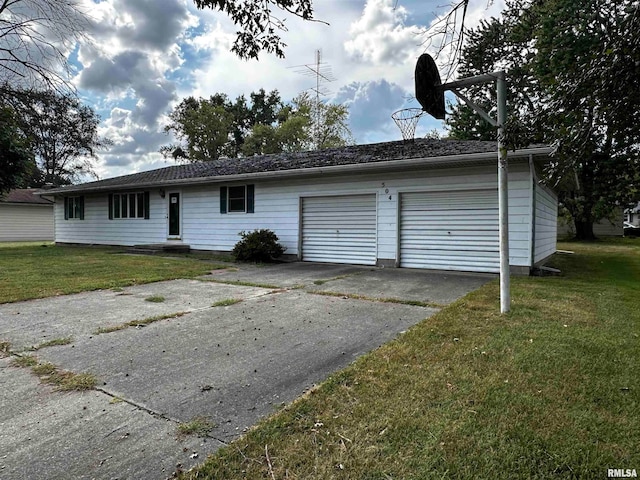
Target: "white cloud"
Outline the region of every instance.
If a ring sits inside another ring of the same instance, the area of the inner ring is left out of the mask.
[[[371,62],[378,65],[382,64],[401,65],[406,63],[408,59],[415,57],[416,46],[420,43],[417,37],[418,29],[414,26],[406,26],[405,21],[408,15],[407,10],[400,5],[394,8],[396,2],[392,0],[368,0],[360,18],[351,25],[349,32],[351,39],[345,42],[344,48],[351,58],[360,62]]]

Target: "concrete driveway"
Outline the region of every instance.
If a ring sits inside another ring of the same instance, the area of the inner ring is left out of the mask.
[[[13,355],[0,359],[0,479],[90,479],[164,479],[178,468],[188,468],[244,432],[255,423],[360,356],[386,342],[458,298],[491,280],[494,276],[449,274],[422,271],[299,263],[260,267],[250,266],[215,272],[196,280],[180,280],[10,304],[0,305],[0,341],[9,341]],[[47,361],[72,372],[93,374],[99,379],[97,388],[84,392],[60,392],[40,383],[29,369],[12,366],[12,357],[46,341],[71,337],[72,344],[42,348],[32,353],[42,362]],[[178,425],[197,418],[206,418],[216,426],[205,437],[178,435]],[[99,331],[127,323],[133,326],[104,333]],[[144,319],[168,317],[145,325]],[[160,303],[146,300],[153,297],[165,297]],[[392,299],[406,303],[383,302],[379,299]]]

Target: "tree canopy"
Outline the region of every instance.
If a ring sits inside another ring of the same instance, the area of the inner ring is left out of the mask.
[[[262,89],[250,94],[250,102],[242,94],[232,102],[226,94],[218,93],[206,99],[190,97],[184,99],[169,115],[171,123],[165,126],[165,132],[174,134],[179,143],[166,145],[159,150],[166,156],[171,156],[176,160],[193,162],[253,155],[321,149],[345,145],[351,142],[351,133],[347,125],[348,109],[341,105],[318,103],[305,93],[286,105],[276,90],[267,93]]]
[[[96,177],[94,166],[97,151],[111,144],[109,140],[98,136],[99,116],[89,107],[83,104],[72,94],[57,93],[52,91],[22,90],[12,90],[10,95],[6,94],[4,101],[15,113],[15,123],[20,132],[29,142],[30,151],[35,157],[41,176],[39,183],[51,183],[55,185],[69,184],[87,175]]]
[[[9,107],[0,105],[0,196],[12,189],[25,187],[28,179],[32,174],[35,167],[34,157],[29,140],[20,130],[18,122],[14,111]]]
[[[241,29],[237,33],[237,37],[231,50],[242,59],[257,58],[261,50],[276,54],[279,57],[284,57],[284,50],[286,46],[279,34],[287,30],[285,20],[273,14],[273,7],[277,8],[284,14],[290,14],[310,21],[314,20],[312,0],[194,0],[195,5],[200,9],[209,8],[215,9],[225,13]]]
[[[509,118],[507,129],[510,142],[514,147],[537,141],[554,144],[557,148],[547,172],[547,180],[558,191],[561,204],[568,209],[574,220],[577,236],[583,239],[593,238],[593,222],[610,214],[614,209],[637,199],[640,170],[640,73],[640,4],[631,0],[511,0],[501,18],[482,22],[479,28],[468,33],[460,68],[460,77],[506,69],[509,86]],[[463,105],[455,106],[448,124],[453,138],[495,138],[495,132]],[[496,95],[490,88],[476,87],[469,92],[473,100],[490,109]]]

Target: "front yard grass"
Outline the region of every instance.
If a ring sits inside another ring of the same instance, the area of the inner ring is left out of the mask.
[[[492,479],[607,478],[607,468],[640,469],[640,294],[640,240],[590,244],[564,243],[558,248],[575,251],[575,255],[556,255],[550,265],[563,271],[560,277],[512,277],[512,312],[500,316],[498,282],[492,282],[416,326],[396,340],[363,357],[212,456],[203,465],[180,476],[184,479],[377,479],[474,478]]]
[[[49,244],[0,244],[0,303],[12,302],[99,289],[106,289],[180,278],[191,278],[206,274],[212,270],[226,267],[195,259],[167,258],[159,256],[121,255],[122,250],[117,248],[96,247],[57,246]]]

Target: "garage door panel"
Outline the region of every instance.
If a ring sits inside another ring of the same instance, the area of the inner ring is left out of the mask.
[[[306,261],[313,261],[372,265],[376,264],[377,250],[376,243],[377,235],[376,194],[367,194],[365,195],[352,195],[302,198],[302,258]]]
[[[402,267],[489,272],[499,272],[499,239],[497,193],[496,189],[452,192],[415,192],[402,194],[400,200],[400,263]]]

